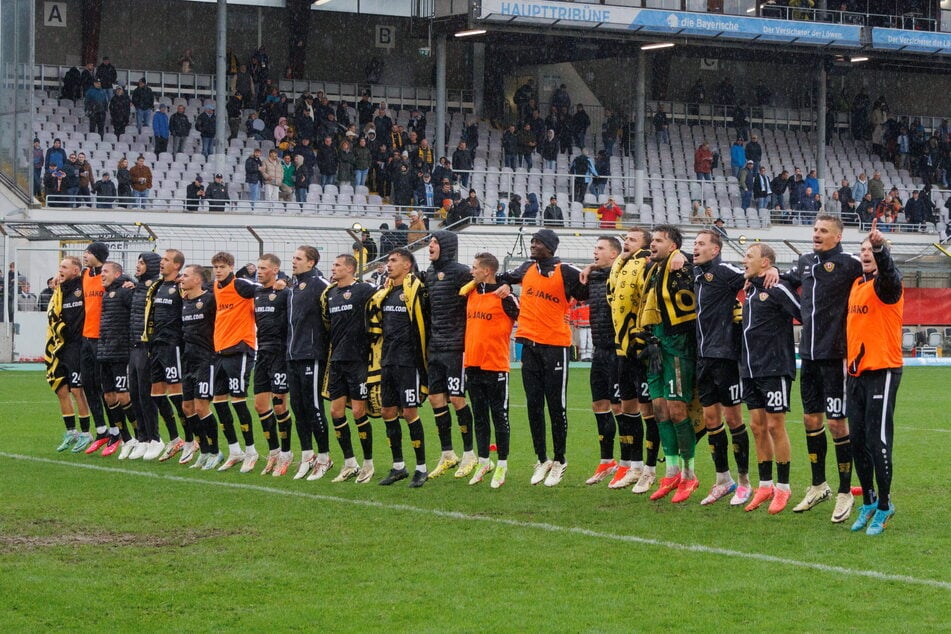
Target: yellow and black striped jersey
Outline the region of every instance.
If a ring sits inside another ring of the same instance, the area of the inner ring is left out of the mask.
[[[649,250],[641,249],[629,258],[618,257],[613,264],[608,281],[607,291],[614,325],[616,353],[620,356],[626,356],[632,334],[637,330],[637,314],[644,282],[643,273],[648,263]]]

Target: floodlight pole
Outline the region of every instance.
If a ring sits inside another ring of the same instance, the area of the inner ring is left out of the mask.
[[[818,193],[822,195],[823,204],[826,204],[825,195],[825,188],[826,144],[827,88],[827,74],[824,58],[819,65],[819,70],[817,106],[817,138],[816,171],[819,189]]]
[[[485,76],[485,50],[486,46],[484,42],[474,42],[472,45],[472,90],[474,114],[475,118],[481,118],[483,111]]]
[[[634,203],[639,214],[644,200],[645,180],[646,175],[645,152],[646,83],[646,52],[639,49],[637,61],[637,74],[635,88],[635,118],[634,151],[635,183]]]
[[[216,100],[215,163],[215,172],[223,173],[225,166],[225,157],[227,144],[226,77],[227,18],[227,0],[217,0],[217,37],[215,90]]]
[[[436,67],[435,124],[435,146],[433,150],[435,161],[446,154],[446,145],[445,130],[447,101],[446,92],[446,51],[447,43],[445,34],[439,34],[435,36]]]

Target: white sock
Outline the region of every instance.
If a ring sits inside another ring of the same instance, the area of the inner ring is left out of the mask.
[[[346,459],[344,465],[347,467],[357,468],[358,464],[355,458],[351,457]]]
[[[613,460],[613,458],[608,458],[610,459],[600,459],[600,464],[608,464],[612,462]]]
[[[730,472],[717,472],[716,484],[721,485],[728,485],[734,483]]]
[[[255,454],[258,452],[253,444],[245,446],[245,453],[251,454]]]
[[[107,431],[107,427],[103,425],[104,426],[96,426],[96,432],[99,436],[103,434]]]
[[[483,458],[479,457],[478,461],[480,465],[486,465],[490,464],[490,462],[489,458]]]
[[[765,487],[769,487],[773,486],[773,481],[771,480],[763,481],[761,480],[758,485],[760,488]]]
[[[507,459],[503,460],[504,459],[500,459],[499,461],[498,459],[497,466],[500,467],[507,467]]]
[[[630,465],[632,469],[641,469],[643,473],[645,470],[649,473],[653,473],[655,468],[651,467],[645,469],[644,462],[642,461],[630,461]]]
[[[119,429],[116,427],[110,427],[108,431],[111,436],[115,436],[119,435]]]
[[[619,462],[619,466],[624,467],[630,468],[631,466],[631,461],[627,460],[620,460]]]
[[[463,458],[475,459],[475,454],[473,450],[469,450],[471,451],[465,451],[463,454]]]
[[[238,454],[242,453],[242,451],[240,445],[236,442],[237,443],[232,443],[228,445],[229,453],[232,454]]]
[[[270,458],[270,456],[277,456],[281,453],[279,448],[276,449],[270,450],[268,454]]]
[[[425,464],[421,464],[423,465],[417,465],[415,469],[418,472],[426,473],[427,472],[427,468]]]
[[[776,486],[777,489],[789,492],[790,491],[791,491],[789,483],[778,483]]]
[[[306,451],[302,451],[302,455],[301,456],[302,462],[306,462],[312,459],[315,453],[311,450],[304,450]]]
[[[680,467],[676,465],[672,465],[668,464],[666,467],[665,477],[673,477],[677,475],[680,471]]]
[[[317,456],[318,461],[326,463],[330,461],[330,457],[329,453],[318,453]]]
[[[393,467],[394,470],[398,470],[405,469],[405,462],[401,461],[402,462],[394,462]]]
[[[365,459],[362,466],[366,469],[367,468],[371,468],[375,465],[374,464],[372,459]]]

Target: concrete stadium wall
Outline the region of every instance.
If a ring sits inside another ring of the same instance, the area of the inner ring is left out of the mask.
[[[178,60],[185,49],[192,48],[196,73],[214,73],[215,59],[216,4],[173,0],[103,0],[100,55],[109,55],[115,67],[124,68],[176,71]],[[416,49],[427,44],[426,40],[409,37],[409,19],[321,11],[311,14],[312,35],[308,44],[307,78],[344,82],[365,82],[364,67],[375,56],[385,62],[380,84],[429,85],[433,82],[434,57],[421,58]],[[258,46],[258,18],[260,10],[262,41],[271,59],[273,80],[280,78],[287,64],[288,33],[285,10],[276,8],[228,5],[228,43],[243,62]],[[44,0],[37,0],[36,41],[36,64],[81,65],[81,0],[64,0],[67,6],[67,28],[44,26],[42,16]],[[447,50],[447,84],[451,89],[471,86],[468,58],[469,44],[450,41]],[[375,25],[396,26],[395,46],[390,49],[375,47]]]

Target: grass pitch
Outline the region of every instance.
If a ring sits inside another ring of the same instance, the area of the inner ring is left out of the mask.
[[[237,473],[195,473],[175,464],[141,463],[53,452],[63,432],[56,405],[39,372],[0,373],[0,424],[4,440],[0,459],[0,607],[4,631],[240,631],[323,630],[344,632],[463,631],[702,631],[951,630],[951,559],[949,555],[951,433],[945,389],[951,382],[951,368],[907,368],[899,392],[896,431],[894,499],[898,512],[883,536],[874,539],[830,523],[831,502],[805,514],[746,513],[722,501],[711,507],[698,506],[714,475],[705,439],[697,449],[701,489],[685,506],[582,484],[597,462],[597,438],[584,369],[572,369],[569,388],[569,469],[564,483],[555,489],[528,485],[533,459],[519,376],[512,379],[512,451],[508,483],[499,491],[443,476],[420,489],[300,481]],[[809,480],[799,407],[788,416],[793,448],[793,504],[800,498]],[[381,424],[375,424],[377,477],[391,465]],[[431,469],[439,451],[430,411],[424,412]]]

